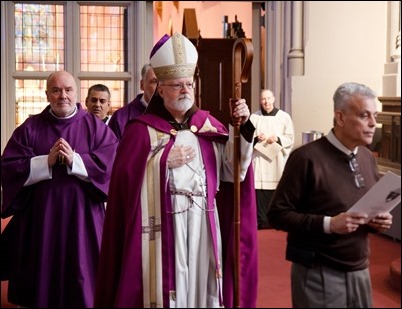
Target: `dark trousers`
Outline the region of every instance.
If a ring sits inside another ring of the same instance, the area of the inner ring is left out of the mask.
[[[269,228],[268,221],[268,216],[267,216],[270,204],[271,201],[275,190],[266,190],[256,189],[257,211],[257,218],[258,228],[260,229]]]

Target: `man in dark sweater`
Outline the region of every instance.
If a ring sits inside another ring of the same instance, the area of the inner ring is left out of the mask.
[[[375,158],[367,147],[372,141],[376,125],[376,94],[367,86],[355,83],[344,83],[337,88],[333,97],[334,105],[334,126],[326,136],[296,149],[291,153],[273,198],[268,215],[270,225],[274,228],[288,232],[286,255],[286,259],[292,262],[291,277],[292,302],[294,308],[372,308],[372,291],[368,265],[369,251],[368,232],[373,231],[383,231],[391,227],[393,216],[389,213],[381,213],[366,224],[366,215],[362,213],[347,213],[348,209],[358,201],[380,178]]]

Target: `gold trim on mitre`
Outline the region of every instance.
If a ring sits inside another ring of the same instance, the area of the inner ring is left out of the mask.
[[[157,77],[159,81],[169,80],[170,79],[177,79],[187,77],[193,77],[195,72],[195,65],[190,64],[186,64],[184,65],[171,65],[163,67],[154,68],[154,72]]]

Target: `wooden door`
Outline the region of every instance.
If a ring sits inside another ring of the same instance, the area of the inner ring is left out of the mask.
[[[228,127],[230,119],[230,112],[229,99],[233,97],[233,70],[232,66],[233,52],[233,45],[237,39],[203,39],[201,38],[197,40],[191,39],[198,51],[198,65],[195,78],[197,86],[195,92],[197,105],[202,109],[210,111],[210,113]],[[246,99],[249,109],[251,106],[251,75],[248,81],[242,85],[242,97]]]

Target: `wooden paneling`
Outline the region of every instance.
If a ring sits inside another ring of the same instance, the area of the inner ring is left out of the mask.
[[[400,175],[401,165],[401,138],[400,131],[401,109],[401,102],[400,97],[380,97],[377,99],[383,104],[382,112],[378,113],[377,122],[382,124],[380,144],[380,149],[378,161],[378,166],[381,173],[385,173],[391,171],[399,175]],[[393,223],[390,229],[382,233],[396,239],[401,240],[401,206],[400,204],[391,211],[393,218]]]
[[[227,126],[230,120],[230,109],[229,100],[233,95],[233,48],[236,39],[190,39],[197,48],[198,52],[198,65],[195,79],[197,86],[195,92],[197,105],[204,110],[209,110],[211,114]],[[251,75],[246,83],[242,84],[242,97],[246,99],[249,109],[251,106]]]
[[[401,137],[400,133],[401,111],[401,102],[400,97],[378,97],[379,100],[382,104],[382,112],[378,113],[377,122],[382,124],[381,135],[378,160],[382,170],[386,170],[388,168],[392,170],[399,170],[400,175],[401,153]]]

